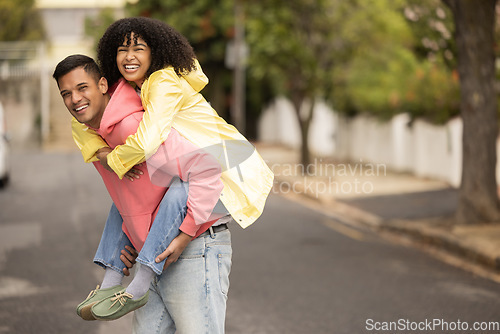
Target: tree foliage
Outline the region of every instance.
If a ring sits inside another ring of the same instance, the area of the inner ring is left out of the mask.
[[[35,0],[0,0],[0,41],[37,41],[45,39],[44,26],[39,12],[37,8],[35,8]]]
[[[413,46],[413,50],[419,59],[438,60],[445,64],[448,68],[452,70],[456,69],[457,63],[456,64],[457,54],[455,42],[452,34],[454,27],[452,14],[447,6],[440,0],[407,0],[402,10],[405,17],[415,37],[416,42]]]
[[[103,35],[107,28],[117,19],[115,16],[115,11],[111,8],[103,8],[96,17],[87,17],[85,20],[85,34],[93,39],[95,47],[94,46],[95,51],[97,49],[97,45],[100,39]]]
[[[233,37],[233,25],[234,21],[233,12],[233,1],[229,0],[220,0],[214,5],[214,1],[206,0],[200,0],[188,2],[177,0],[142,0],[134,4],[127,4],[128,12],[132,15],[151,17],[162,20],[175,28],[186,36],[195,49],[196,54],[201,62],[224,62],[227,41]]]
[[[302,142],[301,161],[304,165],[309,163],[308,136],[309,126],[312,119],[316,98],[329,96],[333,84],[332,70],[337,64],[336,54],[342,49],[341,42],[336,35],[340,19],[342,2],[337,1],[321,0],[312,1],[308,0],[289,1],[279,0],[262,1],[258,2],[248,2],[246,7],[247,15],[247,42],[250,48],[249,71],[250,76],[271,84],[275,92],[285,95],[292,101],[302,134]]]

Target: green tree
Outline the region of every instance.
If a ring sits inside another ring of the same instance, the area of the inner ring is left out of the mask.
[[[0,0],[0,41],[36,41],[45,39],[45,35],[43,23],[39,12],[35,6],[35,0]]]
[[[184,1],[178,0],[142,0],[134,4],[128,3],[127,8],[129,15],[150,17],[162,20],[172,26],[184,35],[190,41],[203,68],[211,82],[203,92],[213,106],[222,116],[227,117],[228,113],[232,80],[231,71],[225,67],[225,56],[227,43],[234,37],[234,12],[232,0],[220,0],[216,2],[208,0],[201,0],[193,1],[188,4]]]
[[[458,69],[460,80],[461,97],[460,102],[460,110],[463,121],[463,144],[462,179],[459,194],[459,203],[456,218],[459,223],[472,223],[500,221],[500,205],[498,197],[496,177],[496,145],[498,134],[498,103],[495,88],[495,36],[494,38],[496,0],[484,0],[480,1],[466,0],[443,0],[450,8],[454,16],[455,28],[455,37],[458,54]]]
[[[316,98],[326,96],[328,87],[331,87],[331,72],[334,64],[335,34],[335,23],[338,19],[336,9],[337,5],[336,1],[297,1],[271,0],[273,1],[251,2],[246,6],[247,14],[247,40],[250,50],[249,68],[251,76],[263,81],[271,82],[276,93],[280,93],[288,97],[293,104],[302,135],[301,163],[308,164],[310,160],[308,141],[309,126],[312,119]]]
[[[404,15],[415,38],[415,43],[412,47],[417,57],[422,60],[429,59],[434,61],[436,60],[446,65],[451,70],[456,70],[456,46],[452,35],[453,27],[453,19],[452,14],[448,7],[440,0],[407,0],[402,9]]]
[[[250,50],[250,74],[255,78],[272,82],[276,93],[284,95],[292,101],[302,134],[301,161],[304,165],[310,162],[308,143],[309,126],[313,117],[314,104],[317,98],[323,98],[333,103],[339,111],[350,112],[367,111],[387,116],[391,111],[390,104],[403,99],[408,80],[405,74],[414,70],[417,62],[412,54],[408,51],[413,42],[411,31],[400,11],[404,1],[378,1],[374,2],[330,0],[296,0],[292,2],[278,0],[248,3],[247,39]],[[397,102],[393,109],[402,108]]]

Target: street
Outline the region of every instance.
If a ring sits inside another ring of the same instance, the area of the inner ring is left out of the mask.
[[[233,238],[233,265],[231,273],[226,328],[229,334],[244,333],[326,333],[345,334],[370,333],[500,333],[500,285],[444,263],[418,250],[388,241],[371,232],[353,228],[281,196],[271,194],[264,213],[257,223],[244,230],[234,224],[230,227]],[[0,333],[28,334],[81,333],[130,333],[130,315],[115,322],[85,322],[76,315],[74,309],[100,281],[103,272],[92,261],[111,202],[102,182],[92,165],[85,165],[79,153],[46,153],[30,151],[12,153],[11,185],[0,191]],[[473,330],[473,326],[480,328],[499,326],[494,330]]]

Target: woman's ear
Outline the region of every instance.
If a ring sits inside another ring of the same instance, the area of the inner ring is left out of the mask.
[[[108,90],[108,83],[106,78],[105,77],[101,77],[98,83],[99,90],[100,90],[102,94],[106,94]]]

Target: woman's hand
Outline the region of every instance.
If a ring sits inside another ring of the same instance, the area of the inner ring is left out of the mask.
[[[165,251],[161,253],[155,260],[157,264],[167,258],[163,270],[164,270],[171,264],[177,261],[179,257],[192,239],[192,237],[188,235],[183,232],[181,232],[176,238],[172,240],[172,241]]]

